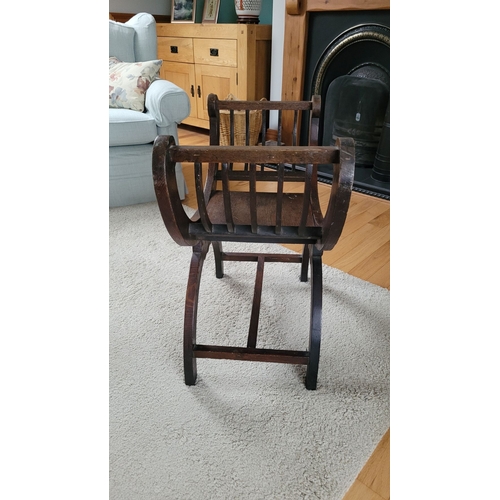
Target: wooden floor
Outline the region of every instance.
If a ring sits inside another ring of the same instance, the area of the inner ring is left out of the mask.
[[[385,288],[390,289],[390,202],[385,200],[359,193],[353,192],[347,218],[340,240],[332,251],[324,253],[323,258],[324,263],[364,280]],[[387,431],[363,469],[343,500],[390,500],[390,432]],[[183,145],[208,145],[208,132],[202,129],[179,125],[179,143]],[[185,164],[183,170],[189,192],[184,203],[192,208],[196,208],[193,170],[191,165]],[[322,208],[327,204],[330,188],[328,184],[320,184],[319,189]],[[290,248],[300,251],[300,246],[286,245]]]

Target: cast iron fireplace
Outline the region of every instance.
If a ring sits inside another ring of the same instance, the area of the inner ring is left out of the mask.
[[[319,136],[321,145],[334,144],[336,136],[349,136],[355,138],[356,150],[356,164],[353,190],[386,199],[390,197],[390,126],[389,107],[390,97],[389,10],[358,11],[314,12],[309,13],[308,38],[305,62],[304,99],[309,100],[313,94],[321,94],[322,108]],[[326,167],[320,167],[319,178],[324,182],[331,182],[332,172]],[[308,125],[305,120],[301,125],[301,144],[307,143]]]

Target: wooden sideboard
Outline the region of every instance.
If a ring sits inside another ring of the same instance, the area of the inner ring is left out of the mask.
[[[164,61],[161,70],[161,77],[174,83],[187,92],[191,102],[191,114],[182,123],[208,129],[207,97],[212,92],[224,100],[229,93],[242,100],[258,100],[264,97],[269,100],[270,86],[271,39],[271,25],[157,23],[158,45],[158,57]]]

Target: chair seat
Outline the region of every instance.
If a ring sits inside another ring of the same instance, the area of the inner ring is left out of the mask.
[[[276,193],[257,192],[256,195],[257,217],[257,224],[260,226],[276,226]],[[304,201],[304,195],[301,193],[294,194],[288,193],[284,193],[282,203],[282,222],[283,226],[291,226],[298,227],[300,223],[300,216]],[[250,193],[246,192],[231,192],[231,206],[234,224],[239,225],[251,225]],[[226,218],[224,208],[223,192],[216,192],[210,200],[207,206],[208,215],[213,224],[226,224]],[[306,225],[308,227],[318,227],[313,218],[310,206]]]

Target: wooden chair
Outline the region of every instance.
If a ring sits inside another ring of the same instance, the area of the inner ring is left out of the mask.
[[[228,145],[255,145],[257,141],[252,144],[250,140],[253,131],[252,124],[252,113],[259,113],[261,122],[259,143],[263,146],[267,144],[282,145],[282,127],[283,115],[288,113],[291,123],[293,119],[292,135],[291,146],[298,145],[297,135],[303,112],[307,115],[305,119],[310,123],[308,145],[314,146],[318,145],[319,123],[321,111],[321,96],[313,95],[311,101],[269,101],[263,100],[257,101],[220,100],[216,94],[209,94],[207,101],[210,127],[210,145],[221,145],[221,111],[229,114],[229,126],[223,130],[229,134]],[[277,115],[277,130],[269,130],[269,117],[271,111],[275,111]],[[240,123],[246,140],[238,142],[234,138],[239,136],[237,127]],[[234,113],[240,113],[239,117]],[[273,140],[267,142],[268,138]]]
[[[305,384],[307,389],[316,390],[320,352],[322,296],[322,252],[333,248],[339,239],[347,213],[351,194],[354,171],[354,142],[351,138],[337,140],[336,146],[177,146],[172,136],[157,136],[153,150],[153,177],[159,208],[166,227],[172,238],[179,244],[193,247],[186,294],[184,328],[184,362],[185,384],[194,385],[197,375],[196,358],[210,358],[300,364],[307,365]],[[198,344],[196,339],[197,307],[201,276],[204,260],[211,245],[214,251],[216,277],[223,278],[223,261],[252,261],[257,263],[253,303],[246,347]],[[256,347],[264,268],[266,262],[300,263],[300,281],[307,281],[310,261],[311,269],[311,312],[308,350],[267,349]],[[196,195],[198,210],[191,219],[186,215],[177,188],[175,177],[175,162],[192,162],[194,166]],[[224,252],[222,246],[223,241],[233,241],[253,243],[303,244],[302,254],[273,253],[269,254]],[[327,208],[323,215],[319,202],[317,180],[317,164],[331,163],[335,172]],[[292,185],[300,189],[287,194],[286,188]],[[276,165],[276,169],[256,168],[268,164]],[[303,164],[303,170],[284,167]],[[241,182],[248,186],[247,191],[241,191]],[[240,191],[233,190],[235,182],[240,185]],[[274,192],[269,192],[269,185],[275,186]],[[265,182],[265,192],[258,189]]]

